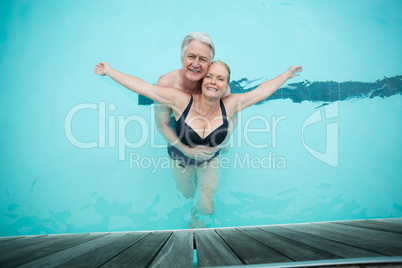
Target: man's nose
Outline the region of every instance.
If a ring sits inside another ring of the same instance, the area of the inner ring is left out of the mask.
[[[199,58],[198,57],[194,60],[193,65],[195,66],[199,66]]]

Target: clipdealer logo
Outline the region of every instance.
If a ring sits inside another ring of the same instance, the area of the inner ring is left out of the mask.
[[[153,138],[156,134],[153,110],[151,108],[151,113],[150,122],[138,115],[131,115],[127,117],[120,115],[109,115],[116,110],[116,104],[105,105],[107,103],[101,100],[98,104],[94,103],[85,103],[77,104],[68,111],[65,118],[64,129],[67,140],[73,145],[79,148],[85,149],[98,148],[118,148],[118,156],[119,160],[126,160],[126,148],[136,149],[146,145],[146,144],[151,139],[151,148],[165,148],[167,144],[156,144]],[[313,112],[303,123],[301,130],[301,138],[303,147],[315,158],[333,167],[337,167],[339,162],[339,124],[332,119],[339,117],[339,103],[335,102],[327,105]],[[288,119],[284,114],[278,117],[272,116],[271,123],[265,116],[257,115],[249,117],[243,125],[240,112],[236,131],[239,137],[237,143],[237,147],[242,147],[242,139],[249,147],[257,149],[272,147],[276,149],[277,143],[277,133],[279,123]],[[81,141],[73,135],[73,119],[77,114],[84,110],[92,110],[97,114],[98,128],[98,139],[94,141],[88,142]],[[321,152],[307,145],[305,138],[305,130],[312,125],[329,120],[333,121],[326,124],[325,152]],[[140,140],[134,142],[127,140],[126,133],[126,127],[132,123],[139,125]],[[263,144],[256,144],[250,140],[249,135],[253,133],[271,134],[271,144],[270,146],[265,139]],[[250,123],[254,121],[258,121],[264,126],[261,128],[251,128]],[[230,138],[229,145],[231,147],[236,146]],[[284,160],[280,155],[275,158],[280,158]]]
[[[311,114],[303,123],[301,133],[302,143],[305,149],[313,156],[317,159],[333,167],[337,167],[339,163],[339,122],[326,123],[326,131],[325,148],[325,152],[323,153],[307,145],[305,141],[305,135],[304,133],[306,128],[312,125],[323,121],[328,120],[339,117],[339,102],[335,102],[325,106]]]

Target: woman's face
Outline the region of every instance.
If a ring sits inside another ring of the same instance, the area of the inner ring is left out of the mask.
[[[213,97],[217,97],[221,98],[222,96],[225,92],[228,87],[228,72],[226,68],[222,65],[218,63],[214,63],[209,66],[207,73],[203,80],[202,87],[202,92],[208,96]]]

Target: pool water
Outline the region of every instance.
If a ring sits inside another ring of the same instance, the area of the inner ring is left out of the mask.
[[[93,75],[93,67],[100,61],[106,61],[119,70],[139,77],[150,83],[155,83],[161,74],[180,68],[180,45],[184,35],[196,30],[210,33],[216,47],[216,59],[226,61],[232,70],[232,89],[244,92],[281,73],[292,65],[303,64],[302,76],[292,79],[272,98],[239,114],[239,124],[233,135],[229,152],[222,155],[222,178],[216,198],[214,215],[201,217],[208,227],[219,227],[391,217],[402,217],[401,177],[402,141],[400,137],[402,108],[401,84],[402,66],[402,3],[397,1],[206,1],[185,6],[179,1],[7,1],[0,2],[1,25],[0,40],[1,97],[0,168],[0,236],[36,234],[173,229],[187,229],[194,200],[186,200],[176,189],[169,169],[165,142],[154,126],[153,105],[141,105],[141,99],[108,78]]]

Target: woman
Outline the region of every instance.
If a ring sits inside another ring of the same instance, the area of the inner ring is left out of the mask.
[[[232,94],[222,99],[221,98],[229,86],[230,76],[230,69],[226,64],[220,61],[214,61],[209,67],[201,87],[201,93],[191,95],[178,89],[161,87],[149,84],[138,78],[124,74],[112,68],[106,63],[99,63],[95,68],[95,73],[99,75],[107,75],[125,87],[137,93],[145,96],[157,102],[171,107],[176,120],[176,131],[180,141],[191,147],[197,145],[204,145],[210,147],[219,146],[226,138],[230,125],[230,120],[235,114],[252,105],[269,97],[289,79],[300,74],[302,66],[293,66],[276,78],[266,81],[250,92],[239,94]],[[219,156],[219,149],[210,159],[198,160],[187,157],[173,146],[169,146],[169,154],[172,159],[172,170],[178,188],[186,198],[194,197],[197,187],[199,188],[199,199],[192,211],[192,220],[189,227],[196,227],[199,223],[196,218],[195,214],[213,214],[214,207],[213,198],[219,184],[220,175]],[[192,178],[196,173],[198,182]]]

